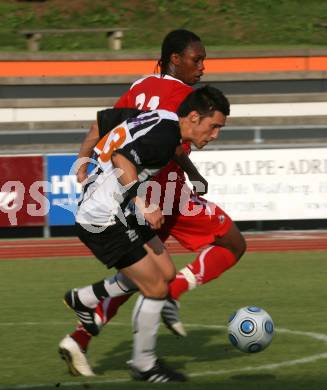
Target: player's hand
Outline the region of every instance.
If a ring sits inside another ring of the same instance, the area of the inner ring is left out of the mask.
[[[147,201],[140,197],[136,196],[134,200],[134,202],[138,210],[144,218],[154,230],[156,230],[160,229],[164,222],[164,216],[158,205],[154,204],[149,204],[148,201]]]
[[[87,178],[87,164],[83,164],[78,170],[76,174],[77,179],[78,183],[84,184],[83,183]]]
[[[159,207],[156,207],[153,211],[147,212],[147,210],[144,210],[144,217],[146,221],[150,224],[151,228],[155,229],[156,230],[160,229],[164,222],[164,216],[161,211]],[[149,210],[152,210],[154,205],[150,205]]]

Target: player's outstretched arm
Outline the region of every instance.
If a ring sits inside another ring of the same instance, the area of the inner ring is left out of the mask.
[[[206,179],[200,174],[195,166],[187,154],[181,146],[176,147],[176,152],[174,158],[173,158],[188,176],[189,179],[193,185],[193,189],[197,194],[202,195],[206,194],[208,190],[208,183]]]
[[[93,149],[96,145],[100,138],[99,134],[99,130],[98,126],[96,122],[94,122],[91,126],[81,145],[78,157],[79,158],[91,157],[93,152]],[[84,163],[86,164],[81,165],[76,173],[77,179],[79,183],[81,183],[86,179],[87,175],[87,171],[88,163]]]

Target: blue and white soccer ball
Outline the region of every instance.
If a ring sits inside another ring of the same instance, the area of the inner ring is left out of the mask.
[[[228,336],[231,344],[243,352],[252,353],[260,352],[261,351],[268,347],[272,340],[274,332],[274,326],[272,318],[264,309],[254,306],[250,306],[241,308],[231,315],[228,324]]]

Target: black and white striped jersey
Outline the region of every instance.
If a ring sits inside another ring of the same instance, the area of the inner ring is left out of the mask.
[[[106,128],[108,132],[99,142],[94,149],[98,156],[98,165],[92,174],[101,172],[86,188],[76,216],[76,222],[84,224],[107,225],[108,221],[112,221],[112,216],[118,213],[123,193],[122,189],[117,178],[121,172],[113,167],[111,159],[113,153],[119,153],[123,155],[136,166],[140,181],[146,181],[168,163],[174,155],[176,148],[181,142],[181,138],[178,117],[175,113],[164,110],[158,110],[141,113],[122,122],[109,131],[113,119],[109,119],[112,111],[112,117],[121,115],[121,109],[110,109],[98,113],[98,123],[100,127],[100,135]]]

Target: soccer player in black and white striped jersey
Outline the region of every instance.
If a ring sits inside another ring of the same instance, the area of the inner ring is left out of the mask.
[[[130,366],[134,379],[153,382],[186,381],[186,376],[167,367],[157,359],[155,352],[156,336],[160,321],[160,313],[168,294],[168,284],[175,276],[175,268],[168,253],[154,231],[164,223],[164,217],[158,205],[147,203],[140,190],[150,175],[154,173],[167,164],[174,155],[177,147],[184,141],[190,142],[199,149],[218,137],[220,130],[225,124],[226,118],[229,114],[229,101],[218,89],[206,86],[193,91],[182,103],[176,114],[165,110],[157,110],[145,113],[127,113],[133,116],[119,124],[100,141],[95,149],[98,154],[98,166],[93,177],[85,187],[76,217],[76,225],[79,238],[89,247],[97,258],[109,268],[114,267],[119,271],[115,279],[109,278],[82,288],[69,290],[65,295],[65,300],[68,306],[73,309],[86,330],[95,336],[99,330],[96,321],[95,309],[101,299],[128,294],[138,289],[141,293],[136,303],[133,313],[134,343],[133,354]],[[141,223],[131,207],[131,203],[144,218],[145,224]]]

